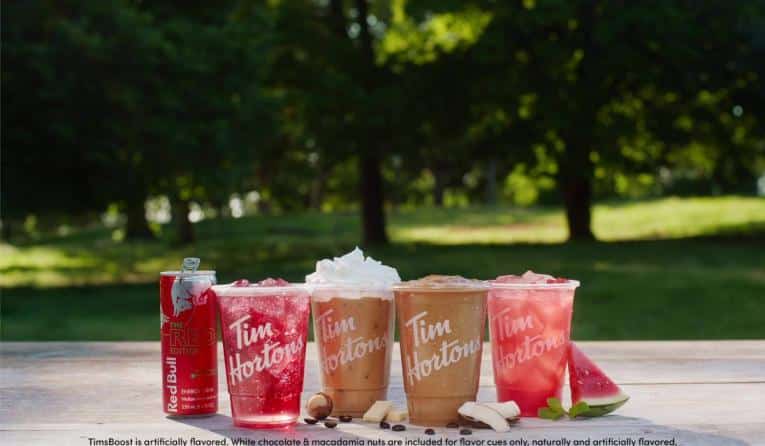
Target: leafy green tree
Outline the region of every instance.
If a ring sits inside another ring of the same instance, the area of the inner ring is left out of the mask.
[[[248,21],[232,20],[207,24],[188,19],[169,19],[162,27],[168,46],[174,50],[168,56],[168,65],[172,70],[167,79],[174,87],[165,93],[160,125],[171,131],[164,135],[166,143],[161,162],[166,168],[157,188],[171,197],[178,242],[187,243],[194,240],[193,228],[188,219],[189,205],[192,200],[200,202],[227,203],[230,194],[246,190],[245,185],[255,174],[258,161],[267,164],[272,155],[276,137],[275,113],[277,101],[264,86],[263,78],[268,68],[268,59],[261,56],[268,53],[269,25],[259,16],[252,16]]]
[[[385,7],[371,12],[367,0],[352,1],[331,0],[325,5],[297,0],[278,3],[275,7],[277,42],[274,83],[276,88],[285,91],[292,111],[303,124],[297,140],[311,143],[320,161],[330,163],[352,158],[357,161],[359,199],[361,210],[364,243],[386,243],[388,239],[385,228],[385,203],[382,167],[385,158],[390,154],[395,141],[394,129],[401,96],[396,86],[394,73],[376,63],[375,46],[380,30],[384,29]]]
[[[704,92],[725,90],[734,85],[743,73],[732,63],[742,55],[740,24],[749,13],[763,15],[762,7],[752,9],[741,2],[727,3],[717,2],[699,3],[635,2],[616,3],[591,0],[573,2],[540,2],[526,11],[508,12],[505,26],[519,26],[526,34],[514,52],[523,54],[530,90],[537,95],[538,111],[535,115],[549,134],[547,138],[559,165],[558,184],[565,205],[570,237],[575,240],[592,238],[590,210],[593,198],[593,181],[597,167],[654,172],[657,164],[673,146],[665,143],[679,137],[679,143],[696,137],[692,132],[679,132],[677,126],[649,125],[653,115],[666,117],[674,111],[694,109],[697,97]],[[716,108],[715,114],[729,114],[731,109]],[[713,29],[714,40],[708,37]]]
[[[519,162],[530,162],[535,158],[527,148],[533,142],[528,107],[520,102],[526,100],[520,87],[521,72],[495,55],[503,42],[484,43],[484,36],[491,28],[493,13],[479,9],[476,5],[457,2],[407,2],[398,0],[392,4],[393,12],[390,27],[379,46],[381,60],[399,74],[405,94],[408,127],[403,129],[416,135],[416,149],[400,152],[407,165],[427,169],[433,174],[433,203],[443,205],[444,190],[448,187],[465,188],[464,176],[477,168],[482,171],[483,192],[476,195],[474,189],[467,192],[490,203],[495,203],[497,168]]]
[[[472,115],[476,141],[495,141],[505,151],[519,135],[522,147],[530,140],[556,161],[558,187],[565,206],[570,239],[593,239],[590,211],[593,199],[593,183],[598,169],[633,172],[653,172],[677,150],[702,137],[726,152],[718,158],[730,160],[731,145],[725,143],[738,133],[752,136],[738,139],[741,153],[753,154],[757,138],[751,125],[730,120],[735,94],[753,89],[758,70],[750,65],[758,44],[751,32],[764,16],[762,4],[743,2],[608,2],[596,0],[561,1],[555,0],[512,2],[396,2],[399,18],[384,45],[394,57],[436,67],[445,56],[464,45],[466,66],[485,75],[476,82],[496,87],[472,98],[469,103],[483,112]],[[500,129],[481,130],[483,121],[497,123]],[[695,124],[688,126],[688,120],[671,118],[688,114]],[[747,108],[754,117],[760,107],[753,104]],[[437,78],[447,76],[440,69],[432,75]],[[496,82],[506,75],[506,85]]]
[[[4,65],[3,96],[20,113],[10,121],[4,120],[4,146],[11,159],[18,157],[22,163],[13,165],[8,205],[20,210],[46,212],[59,206],[69,212],[102,208],[106,201],[119,201],[127,215],[126,232],[129,237],[152,237],[144,213],[143,203],[149,192],[155,165],[148,162],[154,139],[151,130],[144,125],[144,117],[150,114],[151,100],[163,87],[156,79],[137,76],[141,72],[158,70],[161,60],[162,38],[152,27],[150,18],[121,2],[111,1],[91,3],[38,1],[15,4],[3,15],[14,17],[4,28],[3,51],[11,53],[19,65]],[[38,177],[20,167],[31,161],[44,173]],[[23,176],[13,180],[14,173]]]
[[[126,215],[126,236],[130,238],[153,237],[145,217],[144,203],[150,194],[167,193],[173,205],[178,242],[190,242],[195,238],[188,217],[190,201],[226,201],[231,193],[240,191],[255,170],[254,163],[274,150],[276,101],[259,81],[266,72],[269,28],[262,16],[253,14],[248,21],[234,20],[209,8],[171,15],[171,5],[157,3],[148,8],[133,2],[113,0],[93,3],[50,4],[43,1],[17,5],[11,10],[15,20],[6,27],[3,51],[18,63],[12,67],[4,66],[3,100],[17,110],[3,135],[12,158],[24,165],[38,164],[47,174],[36,180],[15,167],[2,176],[16,185],[3,204],[17,214],[59,208],[72,212],[102,209],[108,201],[118,201]],[[39,201],[27,202],[31,192],[41,195]],[[80,173],[73,183],[68,175]],[[61,169],[71,165],[70,173]]]

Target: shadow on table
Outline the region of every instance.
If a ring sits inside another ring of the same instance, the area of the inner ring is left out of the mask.
[[[523,419],[513,426],[509,433],[499,434],[491,430],[473,429],[470,438],[477,440],[481,439],[500,438],[505,439],[508,446],[532,444],[534,440],[543,440],[554,441],[564,438],[571,441],[590,439],[592,445],[597,440],[613,439],[618,441],[603,444],[624,444],[617,440],[629,438],[638,441],[641,437],[648,442],[632,444],[644,444],[705,445],[716,446],[720,445],[743,446],[750,444],[741,440],[723,435],[677,428],[656,424],[645,418],[612,415],[600,418],[554,421],[535,419]],[[425,438],[436,438],[447,437],[455,439],[462,437],[457,429],[436,428],[436,436],[424,436],[424,427],[407,425],[407,430],[402,432],[379,429],[375,426],[353,422],[349,423],[340,423],[336,429],[329,429],[320,424],[316,425],[297,424],[289,428],[269,430],[259,430],[238,428],[234,426],[232,418],[227,415],[218,414],[212,417],[198,418],[171,419],[174,421],[208,431],[228,438],[231,444],[236,444],[237,439],[296,439],[295,445],[302,444],[304,440],[342,439],[374,440],[381,439],[388,440],[420,437]],[[717,426],[710,422],[707,429],[714,430]],[[662,443],[658,441],[671,441],[675,443]],[[524,438],[528,443],[521,443]]]
[[[354,426],[355,423],[342,423],[335,429],[326,428],[322,424],[308,425],[300,422],[290,427],[278,429],[247,429],[234,426],[232,418],[227,415],[217,414],[209,417],[191,418],[167,418],[173,421],[223,436],[229,439],[229,444],[237,444],[237,439],[260,439],[264,438],[279,439],[291,439],[296,440],[295,445],[302,445],[304,440],[345,438],[366,439],[371,440],[376,439],[374,430],[370,430],[368,435],[358,435],[358,432],[349,432],[343,429],[348,428],[358,428],[358,425]]]

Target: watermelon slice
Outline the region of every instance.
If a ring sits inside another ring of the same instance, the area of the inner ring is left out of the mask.
[[[629,397],[589,358],[571,341],[568,356],[568,365],[570,382],[571,398],[573,406],[583,401],[589,406],[588,410],[579,414],[580,416],[593,417],[604,415],[614,411],[626,403]]]

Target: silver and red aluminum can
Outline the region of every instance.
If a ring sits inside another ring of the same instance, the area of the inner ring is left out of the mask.
[[[164,412],[171,416],[196,416],[214,414],[218,409],[218,402],[216,306],[215,296],[210,287],[216,283],[215,271],[169,271],[160,273],[161,351],[163,403]]]

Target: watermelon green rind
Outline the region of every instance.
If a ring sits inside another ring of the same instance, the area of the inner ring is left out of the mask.
[[[616,410],[625,404],[629,399],[629,397],[625,395],[625,398],[622,400],[614,403],[602,405],[592,406],[586,411],[578,415],[582,417],[596,417],[605,415],[610,413]]]
[[[569,348],[568,363],[572,404],[584,402],[589,406],[588,410],[577,415],[579,416],[592,417],[605,415],[614,411],[626,403],[630,398],[589,358],[571,341]]]
[[[576,402],[582,401],[586,402],[590,407],[594,407],[607,406],[617,404],[622,404],[628,400],[629,396],[621,392],[613,397],[585,397]]]

